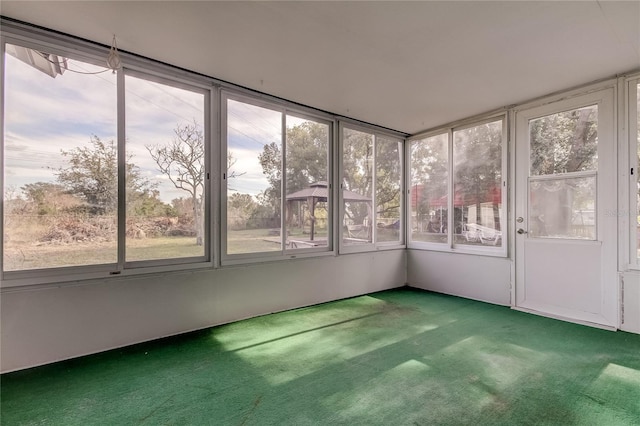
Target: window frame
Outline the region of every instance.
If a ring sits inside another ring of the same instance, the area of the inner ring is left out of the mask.
[[[203,117],[204,145],[203,196],[204,217],[203,244],[204,252],[203,256],[172,258],[153,259],[130,261],[123,254],[124,268],[147,268],[157,266],[163,266],[187,264],[212,263],[211,203],[209,199],[213,198],[211,180],[212,171],[211,166],[211,114],[212,92],[211,88],[204,89],[182,81],[160,76],[124,66],[118,74],[118,78],[122,80],[118,87],[119,92],[123,90],[122,96],[118,96],[118,109],[123,118],[118,120],[119,132],[118,150],[119,160],[119,201],[118,216],[119,224],[118,228],[119,240],[118,250],[126,250],[126,226],[120,226],[120,217],[126,222],[126,186],[124,172],[121,176],[120,171],[124,171],[123,165],[126,161],[127,136],[126,127],[126,93],[127,89],[125,81],[128,76],[196,93],[203,94]],[[120,234],[122,230],[122,243],[120,244]],[[121,132],[123,137],[119,137]]]
[[[211,176],[212,114],[213,86],[194,79],[185,78],[181,72],[172,72],[172,68],[163,65],[122,54],[124,65],[116,74],[116,102],[114,106],[117,134],[115,138],[118,151],[117,156],[118,166],[117,253],[116,262],[90,265],[67,266],[9,271],[4,271],[4,237],[0,249],[0,289],[37,285],[42,285],[114,277],[120,277],[208,268],[213,266],[213,246],[212,209],[214,196],[211,192],[211,179],[205,179],[205,204],[204,256],[147,260],[126,262],[124,257],[125,235],[125,198],[124,165],[126,157],[125,146],[125,115],[124,80],[125,72],[146,79],[203,94],[203,122],[205,150],[205,173]],[[5,65],[6,45],[10,44],[36,50],[40,50],[74,60],[104,67],[104,61],[109,52],[107,48],[96,46],[90,43],[67,39],[62,36],[50,37],[49,31],[38,32],[21,29],[14,31],[3,29],[0,35],[0,108],[4,112],[5,104]],[[1,185],[4,189],[4,172],[5,114],[0,114],[0,142],[3,146],[0,150]],[[0,216],[4,218],[4,201],[0,206]],[[4,236],[4,219],[0,224],[0,230]]]
[[[499,257],[508,257],[508,250],[510,234],[508,211],[509,165],[508,161],[510,140],[508,131],[509,125],[509,112],[500,112],[479,117],[468,119],[411,136],[407,140],[409,148],[413,142],[440,135],[447,134],[448,140],[448,177],[447,181],[448,193],[447,208],[448,212],[447,223],[454,223],[454,211],[453,206],[455,199],[454,187],[455,183],[455,171],[454,132],[463,130],[498,121],[502,121],[501,166],[501,205],[500,209],[501,225],[501,246],[475,245],[456,244],[453,231],[454,227],[449,226],[447,230],[447,242],[436,243],[413,240],[411,230],[407,231],[408,240],[407,247],[411,249]],[[407,182],[411,184],[412,166],[411,150],[407,148]],[[411,188],[409,187],[407,194],[408,211],[411,215]]]
[[[395,134],[382,131],[375,128],[341,120],[338,127],[339,137],[338,161],[339,165],[338,182],[338,215],[339,231],[335,233],[338,240],[339,253],[344,254],[387,250],[406,249],[406,210],[405,171],[406,139]],[[345,234],[344,225],[345,206],[343,189],[344,169],[344,133],[346,129],[373,135],[373,159],[372,210],[374,211],[372,221],[372,241],[368,243],[348,245],[344,243]],[[376,189],[377,181],[377,170],[378,138],[398,141],[401,148],[399,153],[400,169],[400,177],[399,181],[400,191],[399,219],[400,223],[398,241],[377,241],[377,226],[375,226],[377,218],[377,193]]]
[[[631,270],[640,270],[640,257],[638,253],[639,247],[637,235],[640,224],[637,219],[640,214],[636,208],[638,197],[637,191],[639,168],[638,154],[640,149],[640,133],[638,119],[638,108],[640,85],[640,75],[635,75],[626,79],[624,100],[627,112],[623,126],[627,129],[627,138],[622,137],[628,142],[628,146],[621,146],[620,171],[621,193],[619,209],[616,213],[620,221],[619,228],[624,241],[621,241],[624,251],[628,251],[627,256],[623,255],[621,260],[626,258],[627,268]],[[628,154],[624,160],[624,152]],[[633,174],[630,173],[633,168]]]
[[[289,259],[335,255],[334,235],[334,216],[333,212],[335,208],[333,187],[334,161],[335,120],[329,115],[314,114],[302,109],[292,108],[288,104],[267,100],[262,97],[254,96],[232,89],[222,88],[220,98],[220,132],[221,136],[220,151],[221,158],[220,179],[220,221],[221,225],[220,238],[220,262],[221,266],[256,263]],[[327,227],[328,231],[327,246],[300,248],[286,248],[286,224],[285,209],[286,199],[283,195],[280,200],[281,213],[280,226],[281,250],[229,254],[227,250],[228,240],[227,211],[228,195],[227,190],[226,167],[222,162],[227,158],[228,150],[228,100],[239,102],[281,113],[281,149],[282,155],[281,170],[282,174],[281,187],[281,194],[286,194],[286,162],[287,130],[287,116],[317,122],[328,126],[327,174],[328,182],[328,200]]]
[[[413,229],[411,201],[413,194],[413,186],[412,181],[413,173],[411,151],[412,143],[439,136],[446,135],[447,139],[447,180],[446,184],[447,190],[447,200],[450,199],[453,186],[451,175],[452,173],[452,154],[451,150],[452,140],[452,128],[441,128],[439,129],[413,136],[407,139],[406,157],[407,171],[407,212],[409,223],[407,225],[407,232],[408,248],[417,248],[427,250],[444,251],[453,244],[453,237],[451,233],[447,232],[447,240],[442,242],[414,241],[412,237],[413,233]],[[447,221],[449,224],[451,219],[447,213]],[[447,210],[451,210],[447,201]]]

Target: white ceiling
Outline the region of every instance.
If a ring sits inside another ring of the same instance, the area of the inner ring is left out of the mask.
[[[587,1],[583,2],[294,2],[74,1],[64,2],[12,1],[2,0],[0,11],[2,15],[109,45],[114,33],[121,49],[314,107],[405,132],[412,133],[560,90],[640,68],[640,2]]]

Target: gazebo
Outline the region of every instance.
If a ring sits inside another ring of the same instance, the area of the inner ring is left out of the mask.
[[[298,201],[306,201],[311,216],[310,235],[310,240],[314,241],[315,225],[315,209],[318,202],[327,202],[329,192],[327,181],[320,181],[312,184],[308,187],[290,194],[286,195],[286,211],[287,223],[292,219],[293,202]],[[352,191],[347,190],[343,190],[343,200],[350,202],[366,202],[368,207],[368,211],[371,212],[371,198],[362,195]]]

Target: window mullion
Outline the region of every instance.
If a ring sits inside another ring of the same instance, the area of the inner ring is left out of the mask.
[[[376,227],[377,219],[378,204],[377,189],[377,167],[378,145],[378,136],[374,134],[373,141],[372,176],[372,210],[370,216],[370,221],[369,225],[371,230],[371,243],[377,246],[377,225]]]
[[[282,148],[280,153],[281,157],[281,182],[280,209],[281,207],[280,215],[281,222],[280,226],[281,242],[281,251],[283,254],[286,250],[287,238],[287,234],[289,231],[286,226],[286,201],[287,187],[286,183],[287,177],[286,159],[287,141],[287,115],[285,111],[282,111],[281,124],[281,144]]]
[[[125,264],[125,252],[126,246],[125,244],[126,232],[126,148],[125,143],[126,139],[125,94],[125,73],[124,69],[120,69],[117,73],[117,152],[118,174],[118,198],[117,219],[117,272],[123,271]]]
[[[453,248],[454,242],[455,218],[455,214],[454,210],[455,206],[455,202],[454,163],[453,140],[453,130],[451,127],[448,132],[448,162],[449,160],[448,169],[448,193],[449,195],[447,201],[447,243],[449,248]]]
[[[629,85],[628,104],[628,121],[629,161],[627,165],[627,169],[629,173],[628,208],[628,218],[629,240],[628,244],[629,250],[629,264],[636,269],[640,269],[640,241],[638,232],[640,225],[638,221],[640,213],[638,210],[638,174],[640,165],[638,159],[640,156],[640,116],[638,110],[640,106],[640,79],[632,81]]]

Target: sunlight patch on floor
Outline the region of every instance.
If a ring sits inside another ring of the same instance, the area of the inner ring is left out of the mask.
[[[371,324],[367,324],[365,319],[354,324],[346,323],[327,328],[314,330],[239,350],[235,352],[238,356],[257,369],[270,384],[277,385],[315,372],[326,367],[350,360],[366,354],[372,353],[411,338],[422,333],[439,328],[436,324],[431,325],[409,326],[392,335],[384,328]]]
[[[640,370],[635,369],[615,364],[608,364],[601,373],[581,394],[577,400],[574,411],[578,421],[591,424],[624,425],[637,425],[640,418]]]
[[[317,305],[278,313],[227,324],[216,329],[213,336],[228,351],[233,351],[290,337],[290,336],[336,325],[342,323],[356,320],[374,315],[381,315],[387,302],[368,296],[362,297],[334,302],[330,306],[324,305]]]
[[[393,424],[392,418],[388,418],[389,414],[401,411],[407,412],[415,407],[424,405],[429,400],[424,393],[424,382],[429,380],[431,367],[418,360],[409,360],[375,376],[371,379],[363,383],[358,383],[357,389],[352,388],[342,392],[335,393],[325,398],[322,402],[327,409],[339,414],[338,423],[357,424],[359,419],[366,417],[379,419],[380,424]],[[407,392],[407,389],[414,388],[416,392]],[[434,395],[439,394],[434,388]],[[384,405],[379,403],[385,401]]]
[[[461,374],[467,375],[469,383],[483,383],[485,387],[490,387],[496,391],[500,391],[512,385],[523,378],[529,381],[537,381],[542,379],[542,374],[540,370],[548,358],[548,355],[517,345],[502,343],[498,344],[490,339],[477,336],[471,336],[445,348],[437,354],[426,358],[427,360],[432,359],[444,358],[443,363],[447,366],[447,357],[455,360],[456,364],[451,366]],[[460,360],[468,360],[461,364]]]

